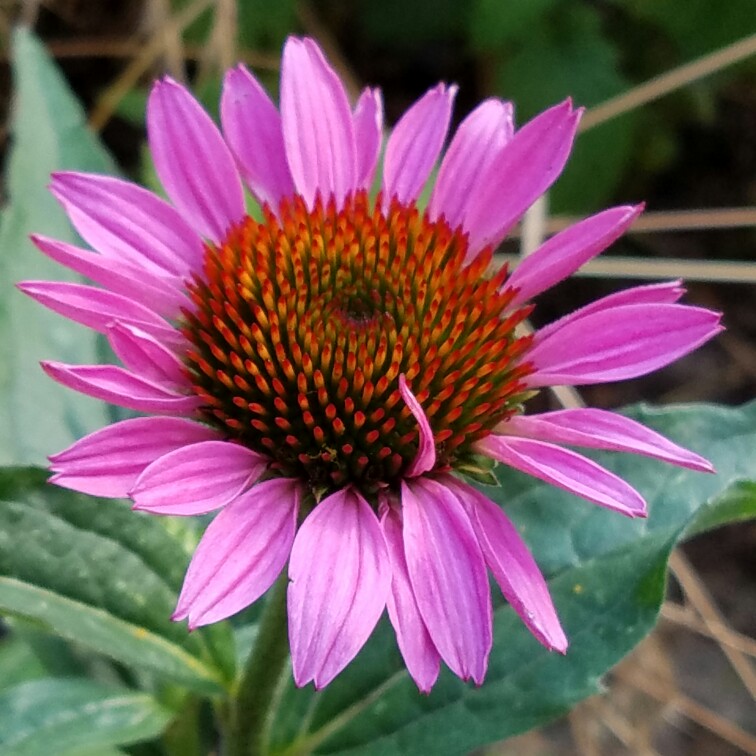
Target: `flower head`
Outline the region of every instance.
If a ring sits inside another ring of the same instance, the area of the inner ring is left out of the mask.
[[[442,160],[426,211],[416,205],[445,142],[456,88],[440,85],[422,96],[397,123],[386,145],[379,197],[369,195],[382,142],[382,106],[379,91],[366,89],[352,109],[342,85],[313,40],[289,39],[283,53],[280,113],[254,77],[241,66],[227,73],[221,105],[223,136],[191,95],[169,78],[155,84],[148,103],[148,137],[156,170],[170,202],[116,178],[76,173],[55,174],[51,189],[93,252],[40,236],[33,240],[44,253],[97,284],[24,282],[23,291],[63,315],[105,335],[122,365],[43,364],[50,377],[78,391],[144,414],[97,431],[51,457],[54,483],[89,494],[133,498],[135,510],[188,516],[217,510],[191,561],[174,617],[198,626],[224,619],[261,597],[288,563],[289,631],[295,681],[323,687],[358,653],[386,606],[409,672],[423,692],[433,687],[442,660],[460,677],[482,683],[491,646],[492,616],[487,569],[539,642],[564,653],[567,644],[542,575],[511,522],[498,506],[459,475],[484,455],[628,516],[645,516],[645,501],[628,483],[563,445],[634,452],[698,470],[711,469],[706,461],[625,417],[592,408],[523,415],[527,399],[542,386],[611,381],[643,375],[687,353],[719,331],[717,314],[678,304],[680,283],[640,286],[595,302],[527,337],[517,328],[532,310],[531,298],[566,277],[624,233],[641,208],[619,206],[589,218],[548,240],[512,272],[492,269],[492,251],[536,198],[551,186],[567,159],[580,115],[565,101],[515,131],[510,105],[490,98],[463,120]],[[263,208],[261,220],[246,210],[242,180]]]

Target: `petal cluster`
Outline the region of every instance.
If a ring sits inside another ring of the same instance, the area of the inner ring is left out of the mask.
[[[454,472],[454,460],[439,441],[432,409],[437,398],[412,388],[422,382],[411,368],[391,375],[396,384],[384,412],[400,412],[413,426],[413,457],[403,465],[400,479],[380,480],[368,491],[348,480],[317,491],[306,475],[294,475],[261,446],[249,445],[208,420],[206,400],[194,390],[185,324],[195,309],[207,258],[246,223],[245,188],[285,225],[284,203],[300,202],[313,220],[325,203],[340,211],[373,185],[384,136],[381,92],[366,88],[352,107],[344,87],[314,41],[291,38],[283,51],[280,110],[251,73],[241,66],[227,73],[221,101],[222,132],[185,88],[167,78],[155,84],[148,102],[148,137],[155,168],[168,200],[116,178],[77,173],[54,174],[51,189],[90,250],[36,235],[33,240],[44,254],[90,280],[92,284],[28,281],[19,287],[37,302],[106,337],[120,365],[43,364],[51,378],[81,393],[145,414],[99,430],[51,457],[53,483],[92,495],[132,498],[135,509],[157,514],[188,515],[217,512],[192,558],[174,616],[194,627],[224,619],[261,597],[288,564],[289,636],[296,684],[327,685],[358,653],[386,608],[409,672],[422,692],[431,690],[443,661],[460,678],[482,684],[492,643],[492,611],[488,572],[532,633],[547,648],[564,652],[568,646],[544,579],[516,529],[500,507]],[[414,206],[439,163],[425,218],[464,238],[467,271],[484,278],[485,258],[558,177],[569,155],[581,113],[567,100],[515,129],[511,104],[486,99],[459,125],[444,154],[457,87],[440,84],[421,97],[396,124],[386,144],[377,214]],[[717,313],[680,304],[681,284],[674,282],[633,288],[599,300],[538,331],[527,348],[511,352],[512,367],[529,391],[556,384],[579,385],[633,378],[662,367],[694,349],[720,331]],[[695,470],[711,471],[709,462],[629,419],[604,410],[584,409],[525,415],[508,411],[476,438],[471,450],[630,517],[646,516],[645,500],[627,482],[570,448],[574,446],[641,454]],[[643,208],[625,206],[608,209],[554,236],[496,284],[505,319],[605,249],[627,229]],[[209,343],[222,360],[238,340],[224,325],[227,344]],[[286,344],[281,340],[270,352],[286,373]],[[222,324],[222,295],[206,315]],[[248,286],[240,269],[238,286]]]

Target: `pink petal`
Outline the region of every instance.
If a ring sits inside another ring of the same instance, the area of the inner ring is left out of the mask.
[[[388,549],[392,575],[391,590],[388,597],[387,606],[389,617],[395,630],[398,644],[409,673],[422,693],[429,693],[438,676],[440,668],[440,656],[433,643],[423,621],[411,586],[404,549],[401,518],[397,512],[387,508],[381,519],[381,524]]]
[[[594,462],[572,451],[538,440],[492,434],[476,443],[476,448],[479,452],[532,476],[600,505],[631,517],[646,517],[646,503],[637,491],[623,480]]]
[[[419,444],[417,454],[404,475],[410,477],[415,477],[432,470],[436,462],[436,453],[433,433],[424,410],[408,386],[403,373],[399,377],[399,388],[403,399],[418,423]]]
[[[386,544],[376,516],[367,501],[355,490],[343,489],[329,496],[317,505],[301,526],[295,539],[290,558],[288,598],[289,632],[294,678],[297,685],[302,686],[312,680],[318,690],[328,684],[357,654],[373,630],[387,601],[391,579]]]
[[[26,281],[17,285],[19,289],[36,301],[57,313],[71,320],[106,335],[109,326],[116,320],[135,325],[161,340],[175,341],[179,333],[157,314],[140,304],[123,296],[99,288],[77,283],[46,281]]]
[[[275,478],[258,484],[228,504],[215,518],[202,537],[189,566],[173,619],[180,620],[188,617],[190,629],[225,619],[252,604],[270,587],[282,570],[291,550],[302,493],[298,482],[287,478]]]
[[[583,265],[604,250],[624,233],[642,211],[644,205],[612,208],[588,218],[557,234],[520,262],[506,284],[506,288],[518,290],[512,302],[511,307],[519,306],[573,274]]]
[[[76,391],[113,404],[140,412],[153,412],[163,414],[192,414],[202,402],[198,397],[181,395],[152,382],[139,377],[122,368],[111,365],[68,365],[57,362],[41,362],[42,367],[49,376],[58,382]]]
[[[502,509],[476,489],[446,474],[441,481],[454,491],[466,509],[487,563],[505,597],[535,637],[546,647],[564,653],[567,648],[568,642],[560,623],[545,580],[530,552],[513,524],[505,514]]]
[[[158,514],[185,515],[202,514],[222,507],[236,498],[264,472],[269,460],[256,452],[234,443],[218,440],[209,440],[185,446],[167,453],[154,461],[145,469],[129,493],[134,502],[134,509],[143,510]]]
[[[382,142],[383,118],[383,102],[380,90],[366,88],[362,92],[355,108],[353,117],[357,165],[357,189],[370,189],[373,180]]]
[[[117,321],[107,329],[109,341],[116,355],[130,371],[156,383],[178,389],[184,386],[189,387],[190,383],[183,363],[168,349],[146,332],[134,326]]]
[[[196,231],[214,242],[222,242],[230,227],[245,217],[245,206],[242,186],[231,154],[215,124],[188,91],[169,77],[155,83],[148,99],[147,112],[148,139],[157,174],[170,199]]]
[[[633,378],[656,370],[689,353],[721,331],[718,314],[705,309],[680,305],[654,304],[620,306],[609,310],[595,312],[567,324],[543,337],[540,333],[536,334],[533,346],[527,354],[527,360],[533,363],[537,371],[526,379],[530,386],[562,385],[584,385]]]
[[[712,464],[698,455],[672,442],[654,431],[635,421],[613,412],[589,408],[563,410],[528,416],[517,416],[497,426],[496,433],[593,448],[635,453],[663,460],[683,467],[706,472],[713,472]]]
[[[128,262],[156,273],[185,277],[192,271],[200,268],[204,255],[202,240],[173,207],[150,192],[134,184],[108,176],[80,173],[63,172],[53,174],[51,191],[62,204],[73,224],[84,240],[107,257]]]
[[[469,201],[470,212],[466,227],[470,234],[470,248],[473,253],[490,244],[498,244],[533,202],[548,189],[560,174],[570,153],[581,112],[572,110],[571,102],[568,100],[544,112],[518,130],[485,175],[481,176],[476,189]]]
[[[467,217],[472,210],[470,200],[481,178],[491,166],[513,134],[513,111],[511,103],[491,98],[483,102],[469,114],[459,127],[441,164],[429,205],[430,218],[435,219],[443,215],[452,228],[464,225]]]
[[[454,99],[458,87],[440,84],[424,95],[407,110],[395,126],[388,140],[384,160],[384,200],[387,204],[395,197],[400,203],[405,204],[416,200],[422,190],[441,151],[449,126]]]
[[[279,112],[264,89],[255,78],[242,64],[226,73],[221,102],[221,117],[224,135],[236,158],[243,176],[256,198],[262,203],[268,203],[275,211],[283,197],[292,197],[295,193],[293,180],[287,163]]]
[[[492,612],[488,582],[484,560],[469,519],[461,503],[448,488],[432,479],[421,478],[402,483],[402,501],[404,549],[410,581],[421,615],[433,642],[442,658],[455,674],[465,680],[472,678],[478,685],[483,683],[492,642]]]
[[[316,194],[320,193],[325,202],[333,195],[338,205],[357,187],[355,138],[351,111],[344,87],[316,44],[312,40],[289,38],[283,50],[280,104],[286,153],[295,185],[309,207],[313,206]]]
[[[99,430],[81,439],[66,449],[50,457],[51,467],[55,474],[50,480],[57,485],[92,495],[116,498],[126,497],[138,477],[149,464],[162,455],[186,445],[217,438],[216,432],[201,424],[187,420],[175,418],[149,417],[124,420]]]
[[[183,291],[183,285],[180,280],[154,273],[143,267],[139,268],[126,263],[84,250],[64,242],[33,234],[30,238],[38,248],[51,259],[102,286],[114,293],[139,304],[166,318],[176,318],[183,308],[191,308],[191,302]]]

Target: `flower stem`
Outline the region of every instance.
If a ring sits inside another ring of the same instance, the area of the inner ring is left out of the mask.
[[[286,596],[288,576],[285,570],[270,590],[260,619],[256,641],[246,663],[235,696],[231,699],[225,752],[230,756],[261,756],[267,751],[267,742],[273,711],[274,693],[289,656],[286,607]]]

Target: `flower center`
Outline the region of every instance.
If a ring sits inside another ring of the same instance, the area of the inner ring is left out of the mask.
[[[266,210],[263,224],[249,217],[231,229],[221,246],[206,246],[204,269],[187,284],[194,310],[184,312],[182,329],[191,345],[185,359],[194,390],[203,400],[202,419],[234,440],[269,456],[280,473],[306,479],[318,495],[353,483],[367,496],[381,487],[397,485],[418,450],[419,425],[400,396],[398,381],[402,373],[427,415],[435,439],[438,470],[462,464],[473,442],[488,434],[497,423],[515,412],[524,395],[522,379],[531,368],[520,360],[531,340],[515,336],[515,328],[530,308],[510,309],[512,294],[501,292],[506,270],[487,276],[492,254],[488,249],[466,265],[467,237],[441,220],[431,221],[414,207],[393,202],[385,213],[361,191],[337,210],[333,202],[308,210],[301,197],[282,202],[278,217]]]

